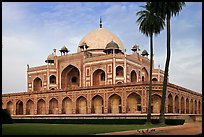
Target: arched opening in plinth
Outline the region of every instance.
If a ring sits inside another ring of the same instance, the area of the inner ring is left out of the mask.
[[[58,103],[57,99],[53,98],[49,101],[49,114],[58,114]]]
[[[197,114],[197,110],[198,112],[197,107],[197,100],[195,100],[195,112],[194,110],[195,114]]]
[[[202,111],[201,107],[201,103],[199,99],[198,104],[198,114],[201,114],[201,109]]]
[[[62,114],[72,114],[72,102],[70,98],[69,97],[65,97],[62,102]]]
[[[135,71],[136,70],[132,70],[130,75],[131,77],[131,81],[132,83],[136,83],[137,81],[137,75]]]
[[[179,99],[177,95],[175,97],[175,113],[179,113]]]
[[[42,80],[38,77],[34,79],[33,86],[33,90],[36,91],[41,91],[42,87]]]
[[[193,114],[193,100],[191,98],[190,105],[190,112],[188,113]]]
[[[185,112],[185,103],[184,105],[185,101],[184,103],[184,97],[182,95],[181,100],[181,114],[184,114]]]
[[[157,94],[153,94],[155,95],[152,95],[152,106],[151,104],[152,109],[152,113],[160,113],[161,101],[161,96]]]
[[[61,87],[62,89],[66,89],[70,87],[78,87],[80,84],[80,74],[79,69],[72,65],[68,65],[62,72],[61,77]]]
[[[76,108],[77,106],[76,110],[77,108],[76,113],[81,114],[87,114],[87,101],[85,97],[81,96],[77,99],[77,101]]]
[[[103,114],[104,113],[103,110],[104,106],[103,108],[103,98],[101,96],[97,95],[93,97],[92,100],[92,104],[91,113],[99,114]]]
[[[37,114],[46,114],[46,108],[45,101],[43,99],[39,99],[41,100],[38,100],[37,105]]]
[[[16,115],[23,115],[23,103],[20,99],[18,102],[17,100],[16,107]]]
[[[29,99],[26,104],[26,115],[34,115],[34,102],[33,101]]]
[[[127,113],[141,113],[141,96],[136,93],[130,93],[132,94],[128,95],[127,100]]]
[[[96,69],[98,70],[94,71],[93,76],[93,86],[101,85],[105,85],[105,72],[101,69]]]
[[[10,101],[9,101],[6,106],[7,111],[8,109],[9,114],[13,115],[13,103]]]
[[[110,96],[108,100],[108,113],[119,114],[117,113],[122,113],[122,112],[121,97],[119,95],[115,94],[114,94]]]
[[[186,102],[186,114],[189,114],[189,99],[187,97]]]
[[[173,98],[171,92],[168,96],[168,113],[173,113]]]
[[[152,81],[154,82],[158,81],[157,78],[153,78]]]

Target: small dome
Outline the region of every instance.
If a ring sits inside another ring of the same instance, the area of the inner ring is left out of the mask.
[[[69,52],[69,51],[66,46],[63,46],[60,51],[61,52]]]
[[[53,53],[51,54],[47,57],[47,60],[54,60],[54,54]]]
[[[54,63],[54,54],[53,53],[51,54],[46,58],[48,59],[44,61],[47,63]]]
[[[105,49],[119,49],[119,47],[117,43],[116,44],[113,40],[107,44]]]
[[[141,55],[145,56],[146,54],[148,56],[149,55],[147,51],[145,50],[144,49]]]
[[[139,45],[137,45],[135,44],[132,48],[131,50],[136,51],[138,49],[139,51]]]

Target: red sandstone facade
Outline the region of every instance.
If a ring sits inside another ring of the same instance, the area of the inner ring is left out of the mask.
[[[148,54],[144,50],[141,55],[139,52],[139,46],[133,46],[133,54],[126,54],[122,43],[118,37],[104,28],[98,28],[85,36],[79,44],[77,53],[72,54],[68,54],[68,50],[64,47],[60,50],[61,55],[57,57],[57,52],[54,48],[54,54],[49,55],[46,61],[46,65],[27,69],[27,92],[4,94],[2,96],[2,107],[8,109],[12,115],[43,115],[56,114],[60,115],[65,114],[107,114],[111,113],[116,114],[120,113],[125,114],[125,113],[138,114],[147,113],[149,87],[148,83],[149,79],[149,68],[150,62],[148,58]],[[167,90],[167,94],[165,108],[165,113],[194,114],[202,114],[202,95],[198,93],[176,85],[168,83]],[[162,85],[164,73],[160,68],[153,68],[153,72],[152,113],[159,113],[160,110],[162,90]]]

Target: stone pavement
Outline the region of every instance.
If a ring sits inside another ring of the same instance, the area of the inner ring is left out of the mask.
[[[97,134],[98,135],[201,135],[202,133],[202,122],[193,122],[191,123],[184,123],[184,125],[170,126],[162,127],[147,129],[133,130],[127,131],[113,132],[109,133]]]

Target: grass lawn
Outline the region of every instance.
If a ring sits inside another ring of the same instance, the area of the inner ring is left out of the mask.
[[[117,131],[133,130],[138,129],[142,129],[158,127],[158,125],[131,125],[133,124],[127,125],[114,125],[94,124],[53,124],[33,123],[15,123],[13,124],[2,124],[2,135],[88,135],[95,134],[112,132]]]

